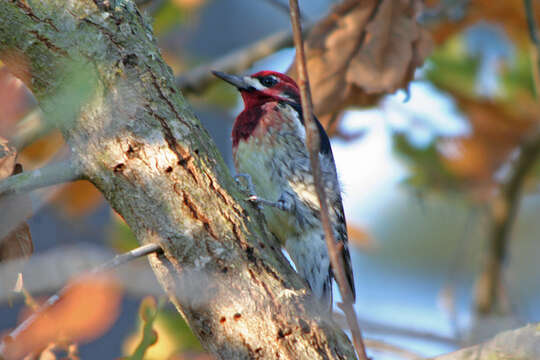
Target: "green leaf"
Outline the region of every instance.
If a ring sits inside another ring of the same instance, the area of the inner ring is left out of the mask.
[[[139,310],[139,314],[142,321],[143,321],[142,336],[141,340],[139,344],[132,355],[121,359],[125,360],[143,360],[146,352],[150,347],[156,343],[158,339],[157,332],[153,328],[153,323],[157,316],[158,311],[155,299],[152,297],[145,297],[141,303]]]
[[[437,150],[435,141],[424,148],[420,148],[413,145],[409,140],[406,134],[398,132],[393,133],[393,149],[396,154],[406,162],[410,171],[410,176],[404,180],[404,183],[415,188],[421,188],[428,187],[432,189],[441,188],[448,190],[455,189],[458,185],[456,180],[443,164],[439,153]]]

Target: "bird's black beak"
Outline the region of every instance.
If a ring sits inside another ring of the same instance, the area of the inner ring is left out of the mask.
[[[217,77],[233,85],[239,89],[240,90],[248,90],[252,87],[245,81],[245,78],[240,76],[235,75],[231,75],[223,72],[217,71],[212,71],[213,74]]]

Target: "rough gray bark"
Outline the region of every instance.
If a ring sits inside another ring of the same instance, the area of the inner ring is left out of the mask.
[[[267,231],[260,215],[242,199],[218,151],[175,87],[172,73],[161,57],[151,30],[130,0],[49,0],[1,0],[0,5],[0,59],[31,88],[46,116],[60,128],[72,151],[74,167],[102,192],[113,208],[122,215],[141,243],[158,243],[164,248],[164,255],[150,260],[159,281],[206,348],[219,357],[226,359],[268,358],[295,359],[333,359],[354,358],[354,352],[345,334],[333,323],[311,312],[305,284],[292,269]]]
[[[503,332],[497,335],[492,339],[484,343],[466,348],[449,354],[439,356],[431,360],[526,360],[535,360],[540,359],[540,324],[532,324],[518,329]]]

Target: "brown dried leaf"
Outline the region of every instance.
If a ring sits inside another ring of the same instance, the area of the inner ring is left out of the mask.
[[[486,194],[478,193],[482,197],[489,195],[489,190],[496,185],[494,175],[509,159],[511,154],[523,141],[526,136],[537,126],[540,115],[540,106],[536,101],[523,97],[516,101],[508,102],[497,102],[484,99],[469,98],[456,92],[450,92],[459,107],[467,116],[472,128],[471,134],[462,137],[443,139],[440,143],[438,148],[445,166],[453,175],[472,190],[487,192]]]
[[[12,231],[8,236],[1,240],[0,245],[0,262],[21,258],[28,258],[33,252],[34,248],[29,227],[27,223],[23,222]]]
[[[0,202],[0,214],[2,214],[2,219],[0,222],[4,231],[0,231],[0,262],[25,257],[29,257],[33,251],[33,245],[31,236],[28,225],[24,220],[31,214],[31,202],[28,196],[4,197]],[[15,149],[9,146],[6,140],[0,137],[0,180],[17,173],[22,172],[22,167],[15,163],[17,153]]]
[[[416,21],[416,11],[419,7],[421,0],[372,0],[366,1],[348,0],[335,7],[328,16],[317,24],[309,35],[305,43],[308,68],[316,114],[320,116],[341,111],[348,106],[355,105],[359,106],[372,105],[383,95],[405,87],[411,80],[415,69],[423,63],[431,48],[431,42],[428,33],[420,27]],[[293,78],[297,78],[295,62],[288,71]]]
[[[9,145],[7,140],[1,137],[0,138],[0,179],[4,179],[12,174],[15,164],[17,153],[15,149]]]

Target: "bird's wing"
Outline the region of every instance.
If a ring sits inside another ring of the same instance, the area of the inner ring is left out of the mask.
[[[356,297],[355,292],[355,288],[352,267],[348,245],[348,238],[345,218],[341,195],[341,189],[339,186],[339,182],[329,138],[324,128],[317,118],[313,116],[315,122],[319,131],[320,141],[319,153],[322,161],[327,162],[327,167],[330,166],[333,173],[328,175],[334,177],[333,182],[338,185],[338,189],[332,189],[332,194],[327,194],[330,199],[332,208],[334,212],[335,218],[334,230],[337,235],[336,241],[343,244],[341,254],[345,270],[345,274],[351,289],[354,302]],[[289,105],[297,111],[303,125],[303,111],[301,105],[290,101]]]

